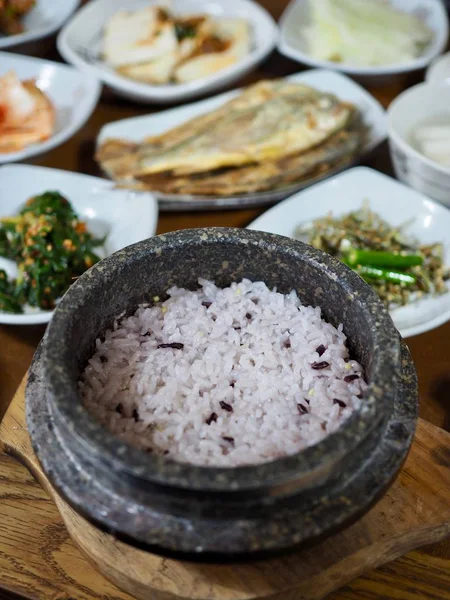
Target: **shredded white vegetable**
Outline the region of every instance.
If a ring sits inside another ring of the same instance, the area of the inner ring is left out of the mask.
[[[395,10],[388,1],[377,0],[313,0],[310,4],[312,23],[305,29],[310,54],[318,59],[347,63],[356,66],[376,66],[407,62],[417,58],[432,39],[432,30],[415,15]]]
[[[414,135],[418,148],[425,156],[445,166],[450,167],[450,125],[426,125],[418,127],[415,131]]]

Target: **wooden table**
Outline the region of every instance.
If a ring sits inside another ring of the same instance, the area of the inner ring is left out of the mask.
[[[9,457],[0,455],[0,599],[27,598],[36,600],[69,598],[56,593],[55,583],[65,578],[74,579],[79,584],[80,598],[114,598],[114,587],[97,575],[68,538],[55,507],[22,466]],[[450,541],[411,554],[354,582],[340,592],[333,595],[331,600],[450,600]],[[450,431],[450,323],[433,331],[407,340],[417,368],[420,387],[420,416]],[[34,164],[98,175],[98,169],[93,159],[94,140],[101,126],[111,121],[156,111],[117,99],[105,90],[94,115],[74,137],[59,148],[34,160]],[[4,413],[30,362],[35,349],[44,332],[44,327],[26,327],[0,326],[0,418]],[[182,213],[161,213],[157,233],[196,226],[245,226],[261,213],[263,208],[231,211]],[[283,76],[299,70],[299,66],[275,53],[258,71],[250,75],[243,84],[265,77]],[[411,78],[395,85],[369,90],[386,106],[405,87],[415,81]],[[387,145],[383,144],[365,163],[391,175]],[[259,0],[275,17],[279,17],[288,0]],[[88,595],[86,589],[95,578],[97,594]],[[52,50],[47,57],[58,60],[56,51]],[[45,561],[46,569],[39,567]],[[35,591],[45,589],[46,594]],[[66,560],[60,561],[63,552]]]

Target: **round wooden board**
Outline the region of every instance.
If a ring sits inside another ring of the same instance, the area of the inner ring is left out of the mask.
[[[198,564],[160,557],[128,546],[101,532],[76,513],[59,497],[46,478],[32,450],[25,423],[23,381],[0,426],[0,443],[3,451],[21,460],[51,495],[73,540],[101,573],[127,593],[140,600],[309,600],[319,600],[358,576],[400,556],[417,547],[442,540],[450,535],[450,434],[422,420],[419,421],[416,437],[405,467],[395,483],[381,501],[363,518],[351,527],[308,550],[301,551],[279,558],[243,564],[215,565]]]

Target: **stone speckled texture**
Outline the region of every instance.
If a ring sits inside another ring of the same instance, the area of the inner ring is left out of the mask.
[[[181,552],[201,558],[213,554],[227,555],[280,550],[324,534],[363,513],[391,481],[402,464],[412,440],[417,414],[417,385],[413,365],[386,310],[370,287],[342,263],[304,244],[282,237],[253,231],[219,228],[182,231],[159,236],[122,250],[93,267],[74,284],[59,305],[33,363],[27,391],[27,417],[34,448],[49,478],[73,507],[95,523],[128,541],[164,552]],[[86,413],[77,391],[77,380],[94,348],[94,343],[122,312],[132,313],[138,304],[160,296],[173,284],[195,289],[199,275],[224,286],[244,277],[263,281],[285,293],[295,288],[304,304],[321,305],[325,318],[334,324],[343,323],[352,354],[363,364],[370,385],[362,407],[335,434],[296,455],[253,467],[225,468],[199,467],[149,455],[118,441]]]

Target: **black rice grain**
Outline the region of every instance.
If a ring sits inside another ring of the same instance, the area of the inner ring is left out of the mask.
[[[221,408],[227,411],[228,412],[233,412],[233,408],[231,405],[224,401],[220,401],[219,403]]]
[[[123,407],[122,403],[118,403],[115,409],[116,412],[122,415],[123,413]]]
[[[338,405],[342,408],[346,408],[347,404],[343,401],[339,399],[335,398],[333,399],[333,403]]]
[[[213,422],[216,422],[218,418],[218,415],[214,412],[206,419],[205,423],[208,425],[209,425]]]
[[[212,302],[208,302],[204,301],[203,303],[202,301],[202,306],[206,307],[207,310],[212,304]]]
[[[359,379],[359,375],[355,374],[353,374],[345,376],[343,380],[348,383],[357,379]]]
[[[327,368],[329,365],[330,364],[326,361],[323,361],[319,362],[315,362],[311,364],[311,368],[315,370],[319,370]]]
[[[222,436],[222,438],[223,440],[228,442],[232,444],[234,444],[234,438],[232,437],[226,436]]]
[[[134,419],[136,423],[137,422],[139,421],[139,414],[136,408],[134,408],[132,413],[133,419]]]
[[[167,343],[159,344],[157,347],[158,349],[169,348],[180,350],[184,348],[184,344],[183,343],[179,343],[175,342],[173,343]]]
[[[316,348],[316,352],[319,354],[319,358],[320,357],[325,353],[326,349],[324,345],[322,344]]]
[[[306,414],[308,413],[308,409],[303,404],[299,403],[300,404],[297,404],[298,411],[301,415]]]

